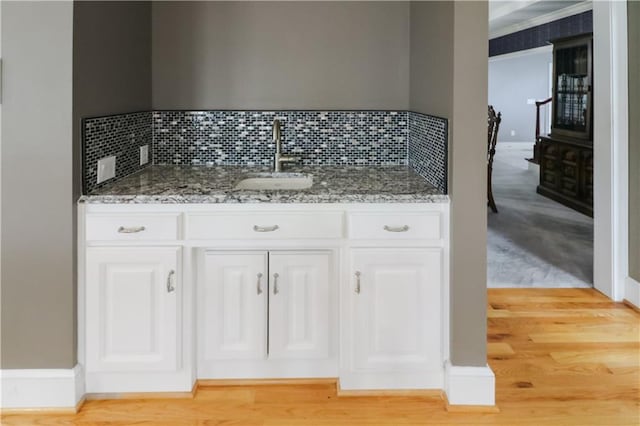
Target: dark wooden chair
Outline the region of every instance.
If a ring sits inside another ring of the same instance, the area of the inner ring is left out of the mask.
[[[488,205],[494,213],[498,212],[494,199],[492,191],[492,168],[499,128],[501,120],[501,112],[496,113],[492,105],[488,105],[488,153],[487,157],[488,165],[488,178],[487,187]]]

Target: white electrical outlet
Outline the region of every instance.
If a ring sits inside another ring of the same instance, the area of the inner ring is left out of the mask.
[[[527,99],[527,104],[530,105],[534,105],[536,101],[536,99]]]
[[[515,130],[511,130],[510,132],[510,136],[514,136],[516,135],[516,131]]]
[[[116,156],[111,156],[107,157],[98,160],[97,171],[97,183],[100,183],[115,177]]]
[[[140,165],[148,164],[149,160],[149,145],[143,145],[145,146],[140,146]]]

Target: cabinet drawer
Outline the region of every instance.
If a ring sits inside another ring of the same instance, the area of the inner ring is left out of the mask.
[[[421,239],[438,240],[442,238],[441,225],[441,214],[438,212],[431,212],[427,213],[402,213],[398,214],[380,213],[354,213],[349,215],[349,237],[355,239],[388,239],[392,240]]]
[[[187,239],[197,240],[210,239],[317,239],[342,238],[342,212],[320,213],[322,214],[288,213],[259,214],[251,213],[197,214],[190,214],[187,219]]]
[[[179,239],[179,214],[174,213],[170,214],[91,214],[87,216],[86,223],[86,240],[112,240],[125,241],[148,240],[172,240]]]

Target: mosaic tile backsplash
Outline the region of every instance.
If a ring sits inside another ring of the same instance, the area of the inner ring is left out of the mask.
[[[84,185],[84,193],[88,194],[93,190],[137,171],[153,163],[152,143],[153,139],[151,122],[152,112],[138,112],[133,113],[84,119],[83,149]],[[115,178],[105,181],[100,184],[97,183],[97,163],[99,159],[116,155],[116,171]],[[149,162],[145,165],[140,167],[139,152],[139,146],[150,145]]]
[[[448,160],[448,122],[446,119],[413,112],[408,112],[409,131],[408,142],[408,158],[409,164],[413,169],[430,183],[439,189],[442,193],[447,194]]]
[[[281,121],[283,153],[298,156],[303,165],[407,165],[407,112],[368,111],[195,111],[155,111],[153,115],[155,164],[174,165],[272,165],[275,146],[272,140],[272,124],[275,118]]]
[[[281,121],[283,154],[298,156],[302,165],[409,165],[434,186],[446,193],[447,147],[447,120],[407,111],[154,111],[88,119],[85,120],[85,194],[101,186],[96,184],[96,167],[98,158],[117,154],[116,180],[139,170],[139,146],[152,142],[149,165],[271,165],[275,148],[272,138],[272,124],[275,117]]]

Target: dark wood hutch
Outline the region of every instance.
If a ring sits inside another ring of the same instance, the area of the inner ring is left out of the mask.
[[[589,216],[593,216],[593,89],[592,34],[586,34],[552,41],[553,45],[553,73],[552,120],[551,133],[546,136],[540,136],[538,141],[540,168],[540,181],[537,189],[538,193],[552,199]]]

